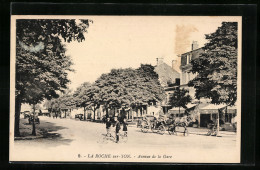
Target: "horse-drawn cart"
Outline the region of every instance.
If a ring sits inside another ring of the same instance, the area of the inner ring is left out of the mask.
[[[156,117],[148,115],[149,116],[144,116],[143,120],[141,124],[141,131],[145,133],[147,133],[150,128],[153,133],[157,133],[162,135],[164,134],[166,130],[165,126],[165,122],[164,120],[160,118],[157,121]]]
[[[169,116],[168,114],[166,121],[165,121],[166,123],[166,127],[169,134],[172,135],[174,134],[177,135],[177,133],[182,133],[184,134],[184,136],[190,135],[189,134],[187,127],[191,122],[195,121],[193,117],[187,116],[179,117],[175,117],[174,114],[170,114]],[[182,131],[184,132],[180,131],[180,127],[181,129],[183,128],[184,130]]]

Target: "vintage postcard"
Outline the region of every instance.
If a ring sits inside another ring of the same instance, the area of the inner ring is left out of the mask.
[[[179,163],[240,163],[241,131],[241,52],[242,16],[236,16],[93,16],[84,16],[60,15],[55,16],[33,15],[12,15],[11,20],[11,33],[10,118],[10,161],[67,162],[112,162]]]

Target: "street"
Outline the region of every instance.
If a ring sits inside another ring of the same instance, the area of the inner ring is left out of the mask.
[[[183,136],[182,132],[177,135],[169,135],[167,131],[164,135],[157,134],[150,131],[147,133],[142,133],[134,124],[128,127],[128,139],[117,143],[111,140],[103,140],[106,133],[105,124],[85,121],[81,121],[73,119],[56,119],[40,116],[41,123],[36,125],[38,137],[26,137],[15,140],[14,145],[15,154],[13,156],[13,160],[17,160],[24,161],[28,160],[33,161],[88,161],[93,162],[98,161],[105,162],[109,161],[118,162],[177,162],[182,163],[203,162],[212,163],[239,162],[239,154],[236,153],[238,145],[237,140],[237,136],[235,132],[221,132],[220,137],[206,136],[207,129],[200,130],[193,128],[189,128],[190,136]],[[31,132],[31,125],[28,125],[26,119],[21,118],[21,132],[26,131]]]

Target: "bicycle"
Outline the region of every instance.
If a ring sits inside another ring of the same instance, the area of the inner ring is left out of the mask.
[[[208,125],[210,126],[210,128],[207,133],[206,135],[209,136],[217,136],[218,135],[217,132],[217,125],[212,123]]]
[[[101,134],[105,136],[99,141],[97,142],[99,143],[103,143],[105,144],[109,142],[110,141],[114,143],[116,143],[116,136],[114,136],[116,135],[115,131],[114,132],[115,135],[113,135],[111,133],[107,134]],[[119,143],[126,143],[128,140],[128,135],[125,135],[127,134],[121,132],[120,134],[119,132]]]

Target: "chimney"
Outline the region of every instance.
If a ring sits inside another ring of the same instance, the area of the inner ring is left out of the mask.
[[[192,51],[198,49],[199,47],[198,42],[197,41],[193,41],[192,44],[192,50],[191,48]]]
[[[156,58],[157,60],[157,66],[162,64],[163,62],[163,58]]]

